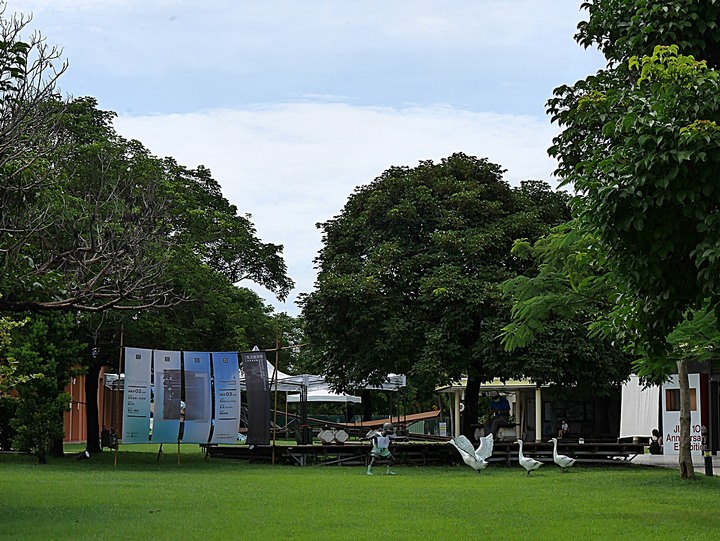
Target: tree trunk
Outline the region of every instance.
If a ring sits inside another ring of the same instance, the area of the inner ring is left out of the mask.
[[[679,460],[679,468],[682,479],[691,479],[695,478],[694,468],[691,453],[691,422],[690,397],[688,373],[686,360],[680,360],[677,362],[678,370],[678,377],[680,400],[680,437]]]
[[[52,440],[50,451],[52,458],[64,458],[64,437],[57,437]],[[61,411],[59,414],[59,426],[62,428],[64,424],[64,413]]]
[[[363,421],[368,421],[372,420],[372,404],[370,391],[364,389],[361,391],[361,395],[363,414]]]
[[[481,382],[479,377],[475,376],[468,376],[467,385],[465,391],[464,408],[461,431],[467,438],[473,441],[474,437],[474,428],[470,425],[478,423],[478,402]]]
[[[51,450],[51,455],[55,458],[64,458],[64,443],[63,438],[55,438],[52,443]]]
[[[98,393],[99,378],[101,367],[101,363],[98,362],[89,364],[86,376],[85,383],[86,411],[86,425],[87,437],[86,450],[90,453],[100,453],[102,449],[100,442],[99,422]]]

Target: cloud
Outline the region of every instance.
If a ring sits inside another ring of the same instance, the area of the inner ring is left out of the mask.
[[[369,183],[389,167],[405,165],[413,167],[421,160],[439,160],[457,151],[487,159],[507,169],[506,179],[514,185],[525,179],[550,180],[555,165],[546,152],[556,131],[544,118],[466,111],[447,106],[394,108],[366,107],[332,102],[269,104],[242,109],[209,110],[185,114],[138,116],[120,115],[115,126],[125,137],[138,139],[156,155],[173,157],[187,167],[207,166],[221,185],[225,196],[243,213],[250,213],[263,241],[284,244],[289,274],[298,284],[288,303],[271,302],[277,309],[294,315],[299,311],[293,303],[298,292],[311,292],[315,277],[312,262],[321,246],[320,232],[314,226],[340,213],[348,197],[357,186]],[[271,295],[259,287],[252,287],[270,301]]]
[[[577,0],[552,0],[556,10],[537,0],[498,0],[438,2],[434,0],[370,0],[359,2],[328,0],[207,1],[161,0],[17,0],[11,4],[12,9],[35,12],[34,26],[40,28],[50,43],[63,47],[71,67],[63,79],[63,90],[72,94],[97,96],[102,107],[135,114],[189,112],[204,107],[246,107],[253,103],[299,101],[307,94],[335,94],[357,104],[398,106],[408,99],[428,106],[440,100],[462,108],[539,114],[553,87],[576,76],[567,71],[582,62],[598,66],[597,58],[571,41],[580,17]],[[581,69],[580,75],[594,70]]]
[[[577,23],[583,16],[577,0],[542,2],[535,0],[412,0],[365,0],[358,2],[332,0],[205,0],[10,0],[8,10],[36,14],[31,27],[40,29],[50,43],[63,47],[71,66],[60,81],[61,90],[75,96],[95,96],[101,108],[120,112],[116,125],[124,136],[138,139],[159,156],[171,156],[186,166],[206,165],[221,184],[225,195],[244,213],[251,213],[262,240],[284,245],[289,272],[298,285],[294,293],[311,291],[314,280],[312,261],[321,245],[316,225],[338,214],[355,187],[369,183],[391,165],[415,166],[421,160],[439,160],[457,151],[486,158],[508,169],[506,177],[512,184],[524,179],[549,179],[555,165],[545,154],[555,131],[544,116],[544,105],[554,87],[587,76],[605,63],[598,54],[585,51],[571,40]],[[272,302],[277,308],[297,314],[297,307]]]

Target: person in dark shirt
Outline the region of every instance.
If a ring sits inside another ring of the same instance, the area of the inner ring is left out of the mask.
[[[491,401],[488,413],[487,421],[484,426],[485,435],[492,433],[495,440],[501,427],[506,427],[511,426],[510,419],[510,405],[507,399],[499,394],[497,390],[491,390],[490,395]]]

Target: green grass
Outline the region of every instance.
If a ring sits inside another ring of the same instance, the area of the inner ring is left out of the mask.
[[[223,459],[205,460],[196,446],[184,446],[178,466],[175,446],[166,446],[163,461],[156,462],[157,446],[128,446],[121,449],[116,467],[110,451],[87,460],[51,459],[44,467],[28,456],[0,455],[0,540],[21,539],[43,540],[128,539],[149,540],[234,539],[263,540],[267,539],[362,540],[420,539],[425,540],[492,538],[496,540],[673,539],[720,539],[720,478],[700,475],[696,481],[682,482],[676,470],[635,466],[625,467],[576,466],[566,474],[548,464],[528,478],[520,467],[491,466],[479,475],[464,465],[445,467],[396,467],[397,476],[383,476],[384,465],[370,478],[362,467],[305,467],[258,465]]]

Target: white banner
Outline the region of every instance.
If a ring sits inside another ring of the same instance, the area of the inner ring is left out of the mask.
[[[183,352],[183,365],[185,388],[185,400],[182,442],[204,444],[209,441],[212,418],[212,400],[210,354],[206,352]]]
[[[215,397],[214,427],[210,443],[236,443],[239,429],[240,407],[239,366],[237,352],[212,352],[213,377]]]
[[[156,350],[153,352],[154,388],[153,421],[151,443],[178,443],[180,425],[182,381],[181,368],[181,355],[179,351],[171,351]]]
[[[152,349],[125,348],[124,352],[125,356],[124,386],[122,444],[147,443],[150,430],[151,406],[151,371]]]
[[[669,382],[662,386],[663,428],[663,455],[679,455],[680,439],[680,403],[678,377],[674,374]],[[690,437],[691,441],[691,455],[702,456],[701,414],[700,399],[700,379],[699,374],[689,374],[691,421]]]

